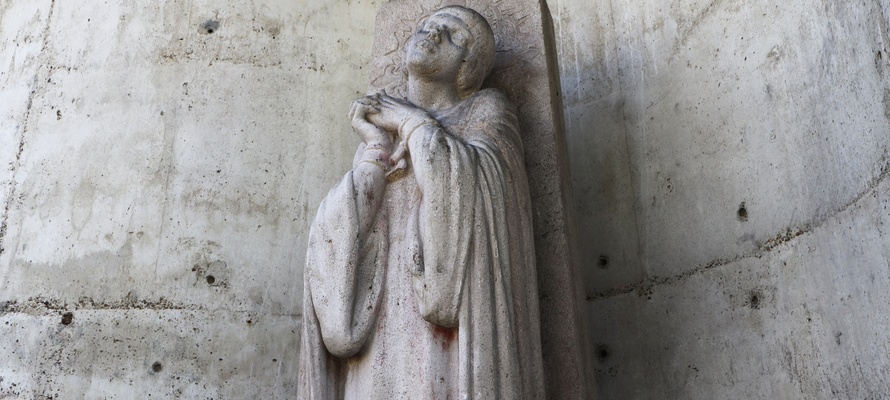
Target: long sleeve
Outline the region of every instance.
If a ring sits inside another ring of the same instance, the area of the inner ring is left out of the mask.
[[[495,224],[490,217],[495,214],[491,208],[504,202],[506,180],[513,179],[505,168],[505,151],[521,157],[513,114],[503,109],[499,98],[488,97],[478,98],[472,112],[491,118],[468,118],[474,123],[461,127],[465,131],[450,134],[438,124],[430,124],[418,129],[410,139],[409,147],[412,158],[412,165],[421,194],[421,203],[416,216],[416,223],[419,234],[416,253],[422,255],[415,268],[415,289],[421,314],[427,321],[446,327],[458,326],[459,311],[466,278],[466,269],[475,262],[487,262],[477,257],[509,257],[506,251],[499,254],[497,249],[478,249],[481,238],[473,237],[481,233],[507,229],[504,224]],[[506,232],[496,232],[504,237]]]
[[[460,340],[460,396],[464,398],[543,398],[535,260],[531,221],[531,207],[516,114],[502,93],[494,91],[480,91],[466,114],[451,116],[417,130],[410,139],[409,149],[421,200],[416,212],[417,247],[422,258],[414,267],[414,289],[421,315],[429,322],[448,327],[457,327]]]
[[[376,213],[375,205],[362,200],[357,196],[373,196],[373,193],[358,193],[355,182],[357,171],[353,170],[346,174],[339,184],[332,189],[320,206],[310,232],[306,269],[306,282],[318,323],[321,337],[327,350],[333,355],[341,358],[352,356],[361,349],[368,337],[376,316],[385,266],[386,242],[386,223],[368,222]]]
[[[473,251],[471,244],[474,231],[464,226],[474,222],[477,149],[444,131],[441,127],[431,125],[422,132],[418,132],[410,144],[414,171],[422,197],[420,206],[416,211],[416,228],[419,232],[416,248],[411,251],[416,254],[414,282],[419,311],[425,320],[446,327],[455,327],[458,323],[458,314],[467,265]]]

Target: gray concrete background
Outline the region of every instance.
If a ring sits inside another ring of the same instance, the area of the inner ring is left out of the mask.
[[[326,190],[348,167],[356,140],[345,117],[351,100],[364,91],[376,3],[274,1],[231,3],[211,1],[142,1],[68,2],[47,0],[4,2],[0,11],[2,111],[2,178],[5,229],[0,237],[0,397],[119,398],[291,398],[295,393],[300,325],[301,273],[308,224]],[[65,312],[72,312],[71,324],[62,324]]]
[[[884,398],[890,395],[887,352],[890,335],[886,291],[890,270],[886,176],[890,167],[890,92],[888,60],[890,1],[821,2],[715,1],[561,2],[555,7],[572,163],[581,229],[598,384],[602,398],[761,398],[765,399]]]
[[[377,1],[146,1],[71,2],[36,0],[0,2],[0,389],[0,398],[120,398],[291,398],[295,393],[302,263],[308,225],[324,193],[349,165],[356,139],[345,115],[351,100],[365,90]],[[890,395],[888,314],[890,163],[890,0],[816,1],[649,0],[634,2],[555,0],[549,3],[555,22],[593,346],[600,398],[878,398]]]

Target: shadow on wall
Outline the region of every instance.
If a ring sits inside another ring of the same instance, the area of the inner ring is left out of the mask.
[[[888,20],[881,2],[808,4],[675,0],[666,3],[562,2],[555,11],[569,144],[599,390],[602,398],[710,398],[714,397],[819,398],[842,392],[853,397],[887,393],[882,385],[844,385],[831,375],[849,375],[866,358],[873,365],[888,365],[886,357],[836,348],[851,337],[887,336],[878,327],[854,323],[850,315],[874,320],[880,284],[885,278],[887,236],[874,230],[886,213],[872,198],[880,198],[890,166]],[[861,266],[868,280],[842,270]],[[851,252],[869,238],[873,251]],[[879,369],[871,366],[860,374],[877,379]]]

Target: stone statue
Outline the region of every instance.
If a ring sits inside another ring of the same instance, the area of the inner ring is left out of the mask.
[[[440,9],[421,22],[406,44],[407,100],[382,92],[355,100],[350,113],[353,130],[362,138],[351,169],[323,200],[311,229],[305,274],[299,389],[302,399],[544,399],[536,272],[530,200],[516,113],[503,91],[481,88],[494,63],[495,43],[491,27],[481,15],[465,7],[453,6]]]

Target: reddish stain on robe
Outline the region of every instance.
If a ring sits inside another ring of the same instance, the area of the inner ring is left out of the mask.
[[[433,325],[433,331],[434,335],[442,344],[443,350],[449,348],[452,342],[456,339],[458,331],[457,328],[447,328],[437,325]]]

